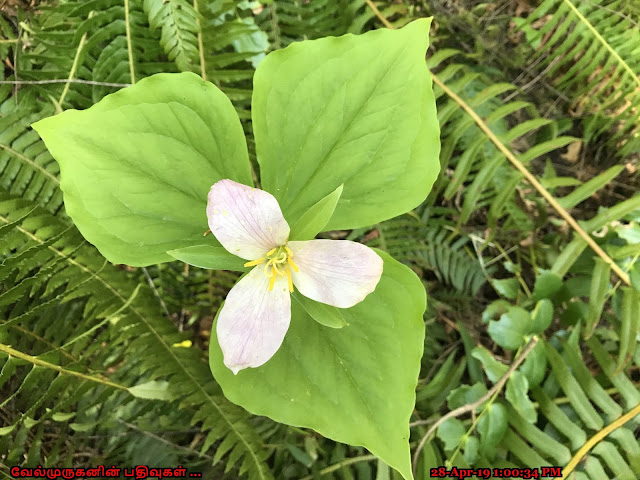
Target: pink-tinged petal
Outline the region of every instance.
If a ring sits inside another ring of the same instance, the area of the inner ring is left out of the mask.
[[[208,196],[208,201],[206,211],[210,230],[226,250],[235,255],[248,260],[254,260],[259,258],[274,247],[284,245],[288,238],[290,230],[277,201],[270,193],[235,182],[231,180],[226,179],[219,181],[212,186]]]
[[[359,243],[343,240],[292,241],[287,244],[294,254],[292,258],[299,271],[292,270],[293,284],[303,295],[314,300],[340,308],[348,308],[362,301],[369,293],[373,292],[380,279],[383,269],[383,261],[373,250]]]
[[[291,301],[286,277],[280,276],[275,282],[273,290],[269,290],[269,278],[265,275],[263,266],[257,266],[239,281],[230,291],[218,317],[216,329],[219,344],[223,353],[225,365],[236,374],[242,369],[261,366],[274,355],[281,345],[290,324],[291,312]]]

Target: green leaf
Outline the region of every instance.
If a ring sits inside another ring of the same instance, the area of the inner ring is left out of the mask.
[[[505,279],[491,279],[491,283],[494,288],[498,294],[506,298],[511,299],[515,299],[517,296],[520,287],[517,278],[513,277]]]
[[[605,262],[600,258],[596,256],[590,285],[589,308],[587,318],[585,321],[585,338],[589,338],[593,333],[600,319],[606,299],[607,292],[609,291],[610,271],[610,265]]]
[[[96,428],[97,423],[95,422],[90,422],[86,423],[73,423],[69,424],[69,427],[73,430],[77,432],[87,432],[91,431],[95,428]]]
[[[201,244],[203,233],[208,229],[205,211],[208,192],[213,183],[225,177],[251,186],[252,180],[243,130],[231,102],[218,88],[191,73],[155,75],[105,98],[93,107],[82,111],[70,110],[38,122],[33,125],[60,166],[61,182],[67,212],[86,239],[95,245],[110,262],[141,266],[174,260],[166,251]]]
[[[306,297],[296,290],[293,295],[293,298],[300,303],[300,304],[309,316],[322,325],[332,328],[341,328],[348,325],[341,312],[341,310],[336,307],[318,302]]]
[[[299,448],[294,445],[286,444],[287,449],[295,459],[309,469],[313,465],[314,461],[308,454]]]
[[[417,400],[419,401],[433,398],[441,394],[442,391],[447,389],[447,386],[452,378],[456,376],[456,370],[458,367],[455,362],[456,356],[456,352],[451,352],[447,358],[437,370],[427,385],[421,386],[417,394]]]
[[[527,357],[522,365],[519,369],[527,378],[530,388],[538,386],[541,383],[545,376],[547,364],[544,347],[540,341],[533,349]]]
[[[506,408],[501,403],[494,403],[487,406],[484,412],[478,421],[478,431],[481,437],[480,448],[481,452],[487,456],[492,457],[496,447],[503,437],[507,429],[507,415]]]
[[[69,420],[75,416],[76,414],[75,412],[67,413],[58,412],[53,414],[52,415],[51,419],[57,422],[65,422]]]
[[[559,187],[575,186],[583,184],[580,180],[572,177],[555,177],[553,178],[543,178],[539,180],[541,184],[548,189],[553,189]]]
[[[284,49],[270,53],[260,64],[255,73],[252,106],[252,119],[263,188],[276,196],[287,219],[293,224],[313,205],[344,183],[344,190],[326,230],[349,229],[368,226],[404,213],[420,204],[428,193],[439,172],[439,131],[431,78],[425,62],[430,19],[419,19],[399,30],[380,29],[358,36],[348,35],[295,43]]]
[[[532,318],[532,324],[530,329],[530,333],[539,333],[547,329],[550,325],[553,319],[553,315],[554,309],[553,304],[548,298],[543,298],[537,302],[536,306],[531,314]]]
[[[128,388],[129,393],[138,398],[171,401],[173,398],[168,389],[168,382],[164,381],[151,381],[145,383],[133,386]]]
[[[489,321],[488,332],[492,339],[499,345],[506,349],[515,350],[523,344],[525,335],[530,332],[531,324],[531,318],[529,312],[520,307],[511,307],[508,311],[501,316],[499,321]]]
[[[500,362],[484,347],[476,347],[472,352],[472,356],[480,361],[487,376],[492,383],[496,383],[506,372],[508,370],[508,366]]]
[[[377,462],[377,466],[376,479],[374,480],[391,480],[391,472],[388,466],[383,461],[379,460]]]
[[[632,286],[637,290],[640,291],[640,262],[635,262],[634,267],[631,269],[630,274],[630,278]]]
[[[331,218],[334,212],[343,190],[342,184],[331,193],[323,198],[306,211],[297,221],[291,229],[290,240],[307,240],[312,239],[323,230]]]
[[[483,383],[477,383],[472,386],[468,385],[462,385],[450,392],[447,398],[448,406],[450,410],[454,409],[475,401],[482,397],[487,391],[487,389]]]
[[[624,170],[624,165],[615,165],[585,183],[564,197],[558,199],[559,204],[566,209],[571,209],[607,185]]]
[[[527,422],[534,423],[537,419],[537,413],[528,395],[529,384],[526,376],[517,370],[512,373],[507,382],[505,397]]]
[[[424,287],[416,275],[408,268],[381,251],[376,251],[384,259],[384,271],[376,290],[362,302],[341,312],[349,325],[340,329],[327,328],[314,321],[297,302],[292,302],[292,320],[283,344],[275,355],[263,366],[240,371],[236,376],[223,365],[222,355],[213,327],[210,345],[210,364],[212,372],[227,398],[255,414],[267,416],[278,422],[314,429],[321,434],[336,441],[365,447],[402,474],[405,479],[412,479],[409,449],[409,420],[415,403],[415,392],[424,342],[424,325],[422,317],[426,304]]]
[[[497,320],[500,316],[508,311],[512,307],[511,303],[505,300],[500,299],[493,302],[486,307],[482,314],[482,322],[487,323],[491,320]]]
[[[544,298],[552,298],[558,291],[562,285],[562,278],[556,273],[546,270],[541,270],[541,274],[536,279],[532,296],[532,301],[537,301]]]
[[[477,461],[478,457],[479,447],[479,439],[475,436],[470,436],[465,439],[463,448],[464,450],[464,456],[465,460],[469,465],[473,465]]]
[[[244,267],[245,260],[230,253],[222,247],[211,245],[195,245],[188,247],[166,251],[170,256],[185,263],[202,268],[218,270],[229,270],[241,272],[247,272],[249,268]]]
[[[13,425],[12,425],[4,427],[0,427],[0,437],[10,434],[16,427],[17,425],[15,424]]]
[[[631,359],[634,354],[638,344],[637,337],[640,330],[640,292],[634,288],[630,287],[622,287],[622,303],[620,337],[620,349],[618,353],[617,371],[621,371]]]
[[[437,430],[437,435],[444,443],[444,450],[450,451],[456,448],[460,443],[465,435],[467,430],[459,419],[455,418],[449,418],[440,425]]]

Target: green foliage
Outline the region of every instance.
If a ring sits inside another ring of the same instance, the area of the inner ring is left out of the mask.
[[[395,32],[378,31],[359,36],[345,36],[335,39],[325,39],[289,47],[269,55],[256,71],[252,116],[263,189],[273,193],[290,223],[295,223],[307,209],[341,185],[344,189],[326,229],[357,228],[390,218],[418,205],[425,197],[437,174],[438,132],[434,100],[429,81],[429,73],[422,60],[428,45],[429,20],[421,20]],[[317,93],[309,99],[309,91]],[[391,181],[395,188],[387,188]]]
[[[384,272],[374,295],[369,295],[362,303],[340,311],[349,328],[328,329],[313,321],[296,301],[292,303],[291,325],[282,345],[272,359],[260,368],[242,370],[236,376],[224,366],[218,342],[212,337],[210,355],[211,370],[228,398],[253,412],[289,424],[309,427],[326,436],[347,443],[364,446],[402,474],[405,479],[410,478],[407,422],[414,404],[414,390],[418,361],[422,353],[423,325],[421,319],[426,299],[419,280],[409,269],[382,252]],[[281,407],[284,400],[288,408]],[[284,372],[286,383],[281,381]]]
[[[626,0],[616,0],[578,1],[574,0],[545,0],[526,20],[518,19],[519,27],[525,32],[528,44],[537,50],[532,60],[554,81],[554,85],[570,98],[576,111],[589,117],[585,133],[588,138],[614,126],[616,131],[610,140],[615,144],[624,143],[619,149],[620,156],[639,150],[636,137],[640,103],[640,81],[637,73],[640,68],[640,59],[638,47],[640,40],[640,29],[632,17],[624,14]]]
[[[355,13],[354,8],[358,2],[350,2],[346,0],[322,0],[311,2],[303,6],[299,0],[284,0],[275,2],[265,2],[264,7],[258,17],[258,22],[263,30],[269,33],[269,42],[275,50],[282,48],[299,39],[315,39],[330,35],[339,36],[347,32]]]
[[[324,197],[314,204],[305,212],[302,215],[291,228],[290,240],[307,240],[315,238],[321,232],[325,229],[335,210],[341,196],[343,189],[342,183],[335,190]]]
[[[178,75],[157,75],[113,95],[85,111],[69,110],[59,115],[42,120],[34,125],[64,170],[62,184],[67,212],[86,238],[96,246],[106,258],[113,262],[141,266],[172,260],[166,251],[203,243],[202,235],[207,229],[205,211],[207,195],[212,184],[225,177],[252,185],[248,156],[241,126],[231,103],[215,86],[205,83],[194,74],[185,73]],[[111,131],[110,136],[104,136],[104,128]],[[141,198],[141,188],[146,194]]]
[[[235,464],[252,478],[269,478],[260,438],[243,412],[226,400],[213,382],[199,350],[178,346],[184,338],[167,318],[161,315],[158,302],[148,290],[135,282],[125,272],[107,264],[73,227],[69,227],[31,203],[3,194],[0,207],[2,257],[0,305],[4,319],[0,325],[2,343],[27,354],[33,360],[2,354],[0,380],[6,424],[1,449],[12,453],[7,461],[20,463],[26,450],[25,435],[34,429],[37,433],[27,457],[31,465],[41,463],[45,459],[35,447],[42,442],[42,435],[51,429],[50,420],[60,422],[69,435],[81,435],[75,442],[119,420],[137,419],[135,402],[145,399],[171,400],[169,405],[148,405],[170,419],[171,424],[197,424],[206,436],[200,451],[205,454],[216,441],[225,440],[216,450],[217,460],[227,453],[226,470]],[[52,465],[71,462],[73,450],[69,451],[61,435],[57,455],[45,457]],[[160,384],[157,379],[171,379]],[[104,373],[111,370],[108,381]]]
[[[198,42],[197,35],[200,31],[199,24],[199,16],[190,3],[185,0],[144,0],[143,7],[149,19],[149,24],[152,29],[161,29],[160,43],[169,59],[175,61],[180,71],[193,71],[195,61],[198,57]]]

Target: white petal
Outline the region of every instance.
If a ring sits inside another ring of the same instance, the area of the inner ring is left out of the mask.
[[[236,374],[242,369],[261,366],[274,355],[282,343],[290,323],[291,311],[291,302],[286,277],[280,276],[275,282],[273,290],[269,291],[269,278],[265,275],[263,266],[257,266],[239,281],[230,291],[218,317],[216,328],[219,343],[223,353],[225,365]]]
[[[373,250],[359,243],[343,240],[321,240],[302,241],[289,241],[288,245],[294,254],[292,259],[299,269],[299,272],[292,271],[293,282],[296,288],[304,295],[314,300],[341,308],[348,308],[362,301],[369,293],[373,292],[380,279],[383,269],[383,261]]]
[[[288,238],[290,230],[277,201],[270,193],[226,179],[219,181],[212,186],[208,196],[208,201],[206,211],[210,230],[226,250],[235,255],[248,260],[254,260],[259,258],[274,247],[284,245]]]

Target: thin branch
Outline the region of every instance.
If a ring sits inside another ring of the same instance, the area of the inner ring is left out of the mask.
[[[161,306],[165,314],[170,320],[171,316],[165,303],[158,291],[146,267],[142,267],[142,270],[149,285],[153,291]]]
[[[128,391],[128,388],[105,379],[66,369],[57,365],[44,361],[38,358],[16,350],[7,345],[0,343],[0,350],[10,356],[24,360],[34,365],[58,371],[60,373],[76,377],[98,383],[118,389]]]
[[[74,78],[78,65],[80,54],[85,44],[88,32],[85,32],[81,38],[80,42],[77,49],[67,81],[59,100],[58,105],[62,108],[63,103],[66,96],[69,90],[70,86],[70,80]],[[88,19],[92,18],[94,12],[93,10],[89,12]]]
[[[441,417],[433,424],[422,438],[415,451],[413,457],[413,471],[415,476],[418,458],[421,451],[426,443],[439,426],[448,419],[458,417],[466,413],[474,412],[476,408],[480,406],[488,400],[495,394],[500,391],[512,374],[522,363],[537,344],[539,340],[537,336],[533,336],[522,352],[514,361],[507,371],[489,391],[477,400],[471,403],[464,405],[449,412],[445,415]]]
[[[505,104],[509,102],[514,98],[521,94],[526,92],[538,83],[559,61],[561,57],[556,57],[550,62],[548,66],[535,77],[530,81],[518,89],[514,90],[511,94],[507,95],[503,100]]]
[[[191,448],[176,444],[160,436],[149,431],[144,430],[140,428],[135,425],[122,420],[118,418],[118,422],[130,429],[135,431],[143,435],[153,439],[170,447],[176,450],[182,451],[190,455],[196,456],[208,460],[213,461],[213,457],[208,455],[204,453],[199,452]]]
[[[566,480],[584,456],[599,442],[615,430],[631,420],[631,419],[640,414],[640,403],[624,415],[620,417],[613,422],[596,433],[577,451],[568,463],[563,469],[563,473],[562,480]]]
[[[200,61],[201,75],[202,80],[205,81],[207,80],[205,59],[204,52],[203,38],[198,5],[198,0],[193,0],[193,7],[197,15],[196,21],[198,28],[198,34],[197,36]]]
[[[373,12],[383,24],[386,28],[392,29],[396,29],[395,28],[384,16],[380,11],[372,0],[364,0]]]
[[[274,50],[277,50],[281,48],[280,29],[278,24],[278,20],[276,10],[276,3],[272,3],[268,6],[270,14],[270,19],[272,27],[274,37],[273,46]]]
[[[18,41],[13,49],[13,67],[15,79],[19,81],[18,64],[18,56],[20,49],[20,44],[19,40],[22,36],[22,27],[21,23],[18,23],[18,33],[17,37]],[[13,94],[15,102],[16,108],[19,104],[18,95],[18,87],[14,85],[13,90]],[[7,57],[7,62],[9,60]]]
[[[133,53],[131,35],[131,31],[129,13],[129,0],[124,0],[125,22],[126,35],[128,54],[128,59],[130,75],[131,83],[135,84],[136,81],[135,74],[133,58]]]
[[[600,42],[628,73],[640,87],[640,78],[636,75],[627,62],[624,61],[620,56],[599,33],[587,19],[580,12],[573,4],[570,0],[564,0],[564,2],[592,33],[596,39]]]
[[[85,80],[77,79],[51,79],[49,80],[29,81],[25,80],[9,81],[0,81],[0,85],[2,84],[25,85],[43,85],[47,84],[68,83],[74,83],[91,85],[111,87],[116,87],[120,88],[129,86],[132,84],[124,83],[114,83],[94,81]]]
[[[0,143],[0,149],[4,150],[8,152],[12,155],[18,158],[27,164],[34,169],[39,171],[46,176],[51,180],[58,186],[60,182],[59,179],[53,174],[48,171],[43,167],[39,165],[33,160],[21,153],[7,145]]]
[[[629,22],[636,28],[640,28],[640,24],[632,19],[630,16],[623,14],[623,13],[603,5],[600,5],[589,0],[581,0],[595,8],[604,10],[612,14],[620,17]]]
[[[433,423],[438,420],[435,418],[427,418],[429,419],[424,419],[415,421],[410,423],[409,426],[411,428],[418,426],[427,425],[429,425]]]
[[[474,121],[477,125],[512,164],[527,180],[549,204],[572,228],[591,248],[594,252],[604,260],[625,284],[631,285],[630,278],[592,238],[582,228],[577,222],[542,185],[536,178],[515,156],[500,140],[476,112],[462,99],[450,89],[433,73],[433,82],[437,85],[467,113]]]
[[[493,132],[490,128],[474,110],[471,106],[445,85],[436,75],[432,73],[433,82],[437,85],[469,115],[491,141],[512,164],[527,180],[549,204],[590,247],[599,256],[603,259],[626,285],[631,286],[630,278],[596,242],[582,228],[572,216],[558,202],[502,142]],[[376,7],[371,0],[365,0],[377,17],[389,28],[394,28]],[[591,29],[594,28],[576,10],[577,14],[586,22]],[[618,59],[625,65],[621,58],[613,52]],[[636,81],[640,83],[640,79],[636,77]],[[598,36],[603,42],[602,38]]]

